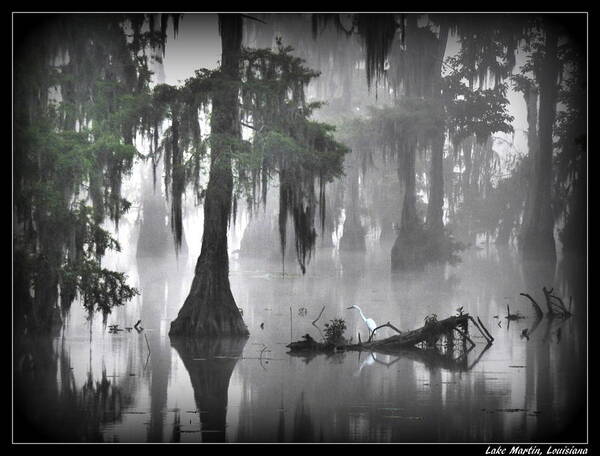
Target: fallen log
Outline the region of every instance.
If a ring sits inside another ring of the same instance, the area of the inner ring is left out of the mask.
[[[367,342],[360,342],[356,344],[350,344],[345,339],[336,343],[318,342],[308,334],[304,335],[302,340],[291,343],[287,345],[291,353],[308,352],[322,352],[352,350],[378,351],[388,353],[398,350],[415,347],[419,344],[433,345],[442,338],[452,337],[454,329],[462,335],[468,335],[468,322],[471,317],[467,313],[456,316],[452,316],[442,320],[430,320],[422,327],[411,331],[403,332],[381,340],[372,340],[372,336]],[[490,337],[480,330],[487,343],[491,344]],[[379,328],[392,326],[388,323],[375,329],[373,333]]]
[[[456,328],[463,328],[464,333],[468,333],[468,314],[463,314],[459,316],[454,316],[441,320],[430,321],[422,327],[415,330],[409,331],[380,340],[374,340],[361,344],[350,345],[346,349],[357,349],[374,350],[381,349],[390,350],[404,348],[413,347],[420,343],[434,344],[438,339],[449,334]]]

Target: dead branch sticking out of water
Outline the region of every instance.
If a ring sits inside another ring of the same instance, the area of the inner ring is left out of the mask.
[[[547,315],[550,317],[559,316],[566,319],[572,315],[571,311],[572,299],[570,299],[569,308],[566,307],[562,299],[553,293],[554,289],[553,288],[549,289],[543,286],[542,290],[544,294],[547,311]],[[540,306],[533,297],[526,293],[520,293],[520,295],[529,299],[535,311],[537,320],[543,318],[544,314]]]
[[[525,318],[526,317],[522,316],[518,311],[516,314],[511,314],[509,305],[507,303],[507,315],[505,318],[510,321],[515,320],[517,320]]]
[[[554,289],[553,288],[549,290],[544,286],[542,290],[545,296],[546,306],[548,310],[547,314],[550,321],[557,316],[564,319],[568,318],[573,315],[571,313],[572,298],[570,299],[569,308],[567,309],[562,299],[554,294],[553,293]],[[538,327],[544,316],[541,306],[537,303],[533,297],[526,293],[520,293],[520,295],[529,299],[536,313],[536,320],[530,329],[523,330],[521,337],[525,337],[529,340],[533,333]],[[548,328],[544,337],[544,341],[548,340],[550,324],[549,322]]]
[[[375,328],[374,329],[371,333],[369,337],[368,342],[371,342],[375,332],[381,328],[388,327],[394,330],[399,334],[402,334],[402,331],[401,331],[394,326],[388,321],[388,322]],[[360,334],[359,332],[359,336],[360,338]],[[360,343],[361,343],[360,339],[359,342]]]
[[[566,318],[570,317],[572,315],[569,308],[567,309],[562,299],[558,296],[553,293],[554,289],[547,290],[545,286],[543,288],[544,295],[546,299],[546,304],[550,315],[556,316],[557,315]]]
[[[324,338],[323,334],[321,330],[316,324],[317,321],[319,320],[323,313],[325,309],[325,307],[324,305],[316,319],[312,321],[312,326],[313,326],[318,330],[320,334],[322,339],[324,340]]]
[[[534,309],[536,313],[536,317],[539,319],[543,317],[543,311],[542,311],[540,306],[539,305],[529,294],[525,293],[520,293],[520,295],[525,297],[529,299],[531,302]]]

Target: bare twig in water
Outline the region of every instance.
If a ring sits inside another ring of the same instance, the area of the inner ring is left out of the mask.
[[[479,331],[481,334],[486,340],[488,344],[492,342],[493,342],[494,339],[489,332],[488,332],[486,328],[484,333],[484,331],[474,319],[469,314],[469,319],[473,324]],[[481,324],[481,321],[478,316],[479,323],[480,322]]]
[[[493,342],[494,340],[490,333],[484,325],[478,316],[477,315],[477,320],[479,324],[485,333],[484,336],[487,335],[487,337],[489,342]]]
[[[262,363],[262,356],[264,352],[264,351],[269,347],[265,345],[262,349],[259,356],[259,363],[261,367],[265,370],[266,370]]]
[[[321,311],[316,319],[312,321],[312,325],[318,330],[323,340],[325,339],[321,330],[315,323],[319,320],[323,313],[325,309],[325,306],[322,307]]]
[[[370,354],[374,362],[381,364],[387,367],[389,367],[391,366],[402,359],[402,357],[401,356],[397,356],[393,361],[389,362],[385,362],[380,360],[376,358],[373,352],[370,352]]]
[[[530,329],[528,330],[528,334],[531,338],[532,335],[539,325],[542,319],[543,318],[538,318],[534,323]]]
[[[525,293],[520,293],[520,295],[525,297],[529,299],[531,301],[532,305],[533,306],[536,313],[536,316],[538,319],[543,317],[543,311],[542,311],[540,306],[539,305],[529,294]]]
[[[471,365],[467,367],[467,370],[471,370],[479,361],[482,357],[485,352],[490,348],[492,344],[489,344],[485,346],[478,356]]]
[[[508,316],[504,317],[510,321],[513,320],[517,320],[525,318],[522,315],[517,312],[516,314],[512,314],[511,315],[509,306],[507,303],[507,315]]]
[[[568,316],[571,314],[570,313],[567,309],[562,299],[558,296],[553,294],[553,295],[550,296],[555,299],[558,302],[560,310],[564,316]]]
[[[553,315],[556,313],[553,308],[552,305],[551,298],[550,298],[553,291],[553,288],[549,290],[547,290],[545,286],[542,289],[544,293],[546,300],[546,304],[548,311],[549,315]]]
[[[553,293],[553,288],[548,290],[543,286],[543,290],[546,300],[547,306],[551,315],[560,315],[563,317],[567,317],[571,316],[570,310],[567,309],[562,299],[558,296]],[[554,302],[551,300],[554,299]]]
[[[150,354],[151,352],[149,344],[147,337],[147,336],[144,332],[144,335],[146,342],[149,353]]]
[[[320,312],[316,319],[312,321],[312,324],[315,325],[315,323],[319,320],[322,315],[324,311],[326,306],[323,306],[323,307]]]

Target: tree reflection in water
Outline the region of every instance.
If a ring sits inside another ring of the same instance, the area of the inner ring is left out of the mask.
[[[185,338],[171,338],[171,345],[178,353],[189,375],[194,393],[194,398],[201,424],[202,442],[226,442],[226,420],[229,382],[233,371],[247,341],[247,338],[201,338],[197,339]],[[188,431],[180,428],[180,432]]]
[[[121,421],[123,409],[127,408],[132,402],[132,396],[123,394],[121,386],[108,378],[103,367],[100,380],[95,380],[90,367],[87,373],[86,380],[80,387],[77,386],[72,371],[70,357],[63,340],[56,350],[52,339],[42,340],[36,338],[29,341],[21,343],[15,351],[16,368],[14,373],[15,397],[14,438],[16,442],[97,442],[103,440],[102,431],[105,425]],[[131,381],[126,376],[124,382]]]

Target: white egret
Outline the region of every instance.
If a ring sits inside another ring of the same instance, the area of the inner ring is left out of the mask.
[[[358,306],[354,305],[346,309],[350,309],[354,308],[358,310],[363,320],[366,324],[369,330],[369,336],[370,336],[373,330],[377,328],[377,325],[373,319],[365,317],[365,316],[362,311]]]

